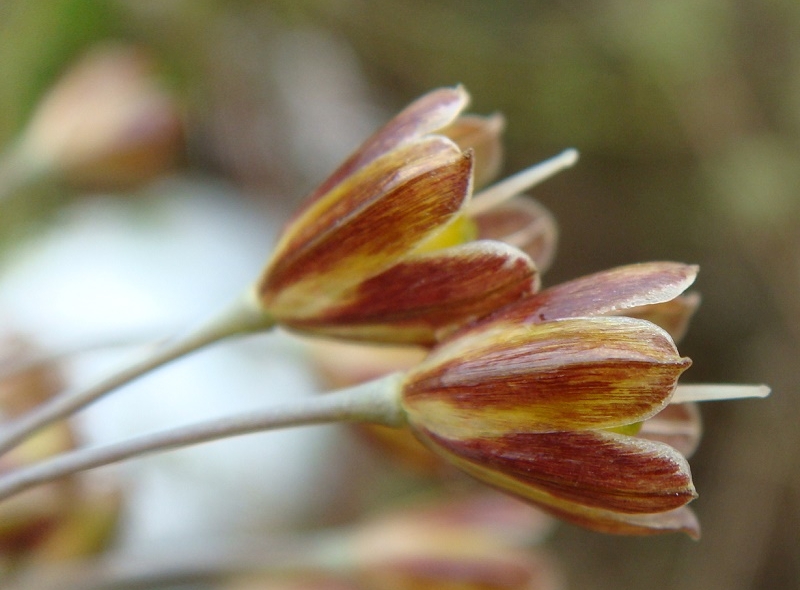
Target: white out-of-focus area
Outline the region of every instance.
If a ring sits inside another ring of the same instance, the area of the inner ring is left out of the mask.
[[[167,336],[217,310],[251,284],[266,261],[279,221],[271,220],[219,184],[172,180],[153,188],[149,196],[135,202],[101,197],[83,200],[63,211],[57,224],[38,238],[15,252],[0,278],[0,315],[4,328],[32,336],[44,350],[59,351],[127,339],[134,343]],[[97,471],[121,477],[126,492],[124,542],[135,545],[205,533],[285,527],[322,508],[325,497],[315,491],[331,486],[319,478],[334,472],[336,429],[315,427],[246,436],[135,460]],[[314,386],[299,345],[284,334],[274,333],[223,343],[180,360],[102,399],[79,414],[79,432],[88,444],[101,444],[141,433],[244,410],[312,393]],[[77,355],[65,365],[70,385],[87,384],[144,351],[141,346],[119,347]]]

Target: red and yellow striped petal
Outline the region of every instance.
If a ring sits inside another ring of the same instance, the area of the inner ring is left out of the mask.
[[[297,212],[296,217],[303,215],[307,209],[349,177],[381,156],[403,144],[410,142],[450,125],[469,102],[469,96],[465,88],[459,87],[437,89],[421,97],[409,105],[369,138],[334,172],[307,198],[301,209]]]
[[[371,163],[327,193],[291,221],[284,230],[273,252],[268,271],[272,282],[280,282],[279,277],[291,269],[296,259],[303,256],[307,251],[332,233],[338,232],[352,220],[370,208],[403,198],[403,194],[396,192],[398,188],[417,178],[451,166],[456,162],[463,160],[463,155],[453,143],[443,137],[429,137],[386,154]]]
[[[696,497],[688,464],[681,454],[666,445],[633,437],[600,431],[507,434],[499,437],[483,437],[472,439],[451,439],[424,429],[416,429],[417,434],[433,450],[467,473],[488,484],[543,506],[567,511],[574,506],[625,514],[649,514],[663,512],[681,507]]]
[[[519,196],[476,215],[473,219],[477,227],[479,238],[499,240],[519,248],[532,258],[540,273],[546,272],[555,256],[558,234],[557,224],[553,216],[546,208],[530,197]]]
[[[356,210],[344,203],[325,213],[329,217],[323,225],[316,219],[307,220],[313,232],[298,228],[291,233],[304,236],[296,240],[293,235],[283,242],[271,264],[257,286],[257,293],[262,304],[278,321],[290,324],[295,320],[312,319],[341,304],[340,297],[359,283],[382,272],[432,234],[439,231],[453,219],[469,194],[471,159],[469,155],[456,152],[443,157],[422,158],[418,166],[408,164],[402,165],[403,172],[397,171],[398,162],[388,163],[381,160],[368,167],[367,173],[373,172],[372,168],[380,166],[391,187],[377,197],[362,197],[365,192],[372,193],[371,180],[353,176],[352,196],[338,195],[340,201],[352,198],[359,202]],[[404,177],[401,183],[394,182],[392,177]],[[402,148],[391,155],[403,154]]]
[[[461,439],[501,435],[513,432],[545,432],[610,428],[639,421],[655,414],[666,405],[681,373],[691,362],[679,356],[670,338],[663,330],[646,321],[620,317],[601,317],[563,320],[541,324],[516,324],[482,322],[482,327],[453,338],[433,351],[422,363],[408,373],[403,384],[402,402],[410,423],[448,438]]]
[[[530,259],[517,249],[498,242],[479,241],[407,257],[380,274],[361,282],[348,292],[342,294],[336,303],[307,321],[300,320],[285,323],[291,328],[350,339],[431,345],[444,334],[452,331],[467,322],[487,315],[499,307],[510,303],[535,290],[538,276]]]
[[[586,276],[548,288],[518,304],[497,312],[497,318],[517,322],[542,322],[562,318],[592,316],[619,313],[627,309],[669,301],[681,294],[694,280],[698,271],[697,266],[671,262],[653,262],[623,266]]]

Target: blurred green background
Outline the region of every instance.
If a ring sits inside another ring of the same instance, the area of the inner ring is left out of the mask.
[[[427,89],[463,82],[472,95],[474,113],[502,112],[507,119],[505,172],[510,173],[573,145],[581,151],[579,166],[536,189],[535,195],[555,213],[561,229],[559,252],[546,284],[620,264],[656,258],[699,263],[702,306],[680,351],[694,360],[687,381],[767,383],[774,389],[770,399],[705,405],[705,439],[691,463],[700,495],[694,505],[704,529],[699,544],[678,535],[648,539],[607,537],[563,526],[550,544],[567,569],[570,588],[718,590],[800,588],[800,394],[796,387],[800,355],[800,4],[796,0],[754,1],[710,0],[560,2],[449,0],[128,1],[120,2],[0,0],[0,143],[11,142],[48,86],[74,58],[98,40],[115,39],[143,44],[157,58],[162,77],[180,98],[187,112],[187,146],[181,173],[226,180],[269,211],[285,213],[380,121]],[[4,204],[0,217],[4,256],[12,256],[16,244],[33,239],[64,204],[81,197],[67,191],[43,187]],[[339,104],[339,111],[326,110],[328,101]]]

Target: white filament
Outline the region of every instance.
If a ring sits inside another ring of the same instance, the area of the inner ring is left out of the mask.
[[[468,206],[468,210],[471,215],[479,214],[528,189],[538,184],[559,172],[574,165],[578,159],[578,151],[571,148],[551,158],[511,176],[504,180],[495,184],[475,195]]]
[[[671,398],[670,403],[700,402],[750,398],[766,398],[770,393],[770,388],[765,385],[714,384],[693,384],[691,385],[679,385]]]

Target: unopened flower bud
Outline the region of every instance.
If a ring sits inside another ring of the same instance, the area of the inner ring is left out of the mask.
[[[83,187],[98,188],[125,188],[148,181],[172,167],[182,143],[183,129],[180,115],[174,99],[156,79],[151,62],[143,51],[133,47],[109,44],[95,48],[86,55],[63,76],[42,100],[35,111],[17,146],[17,161],[41,173],[58,175],[70,183]]]
[[[517,248],[491,240],[471,241],[470,223],[458,224],[464,218],[473,183],[474,156],[471,150],[465,152],[441,131],[456,121],[469,99],[463,88],[444,88],[422,96],[379,130],[309,196],[305,204],[285,228],[268,265],[255,288],[255,298],[260,308],[282,326],[302,332],[357,340],[432,345],[443,335],[535,290],[538,274],[532,260]]]
[[[621,428],[654,416],[668,404],[680,374],[691,364],[688,359],[679,356],[669,335],[650,322],[625,317],[568,318],[541,323],[508,322],[504,319],[487,320],[442,343],[419,365],[407,373],[402,386],[402,402],[411,428],[432,450],[475,478],[528,500],[565,519],[597,530],[628,533],[660,530],[660,525],[642,525],[642,515],[664,514],[680,509],[696,496],[686,458],[668,445],[621,433]]]

